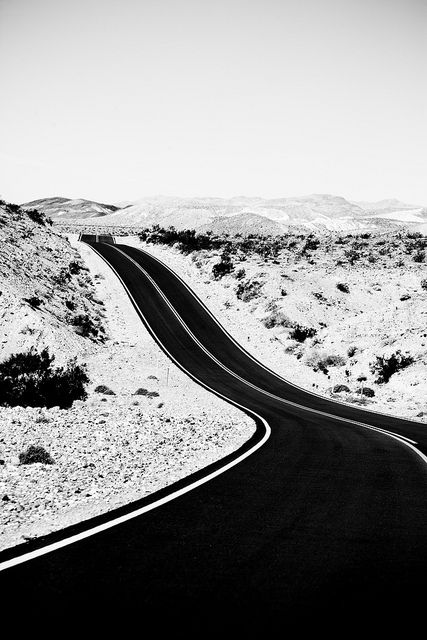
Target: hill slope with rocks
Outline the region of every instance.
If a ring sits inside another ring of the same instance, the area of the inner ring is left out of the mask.
[[[60,362],[85,350],[88,342],[100,343],[106,339],[103,324],[103,306],[96,296],[93,282],[77,251],[70,244],[66,238],[55,231],[43,215],[28,213],[15,205],[2,204],[0,211],[0,360],[15,352],[22,352],[32,347],[41,350],[46,346],[54,350]]]

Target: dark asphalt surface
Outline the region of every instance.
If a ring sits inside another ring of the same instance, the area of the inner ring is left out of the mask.
[[[264,631],[276,624],[286,625],[343,620],[347,630],[359,623],[385,627],[384,622],[417,618],[424,609],[427,553],[427,466],[419,456],[400,442],[372,430],[340,420],[340,416],[383,428],[417,440],[419,449],[427,451],[426,426],[329,401],[287,384],[243,353],[215,323],[194,295],[169,271],[149,255],[131,247],[96,242],[95,249],[117,270],[158,340],[181,366],[215,391],[261,415],[271,425],[271,437],[260,449],[225,473],[182,496],[135,519],[64,548],[0,572],[3,605],[7,608],[24,599],[30,610],[63,616],[78,611],[113,619],[121,616],[159,619],[193,629],[220,628],[229,615],[236,627]],[[127,256],[145,269],[203,346],[233,372],[261,389],[255,389],[224,370],[187,333],[154,284]],[[0,561],[42,544],[40,540],[0,554]],[[246,449],[264,436],[262,423]],[[334,414],[330,417],[314,413],[312,409]],[[280,398],[297,403],[301,408],[284,403]],[[138,504],[146,504],[157,496],[151,496]],[[266,395],[262,390],[278,396],[277,400]],[[61,538],[62,532],[43,541]]]

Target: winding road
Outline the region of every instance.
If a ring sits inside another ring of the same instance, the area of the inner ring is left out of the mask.
[[[197,382],[246,411],[256,420],[257,432],[243,448],[219,462],[136,503],[62,531],[0,553],[0,583],[4,607],[24,599],[32,611],[65,615],[73,611],[159,618],[191,622],[193,626],[232,619],[236,625],[266,629],[274,623],[342,616],[351,626],[354,619],[380,622],[386,616],[413,617],[423,610],[427,551],[427,425],[385,415],[322,398],[282,379],[253,358],[231,338],[187,285],[166,266],[144,251],[116,242],[107,236],[81,236],[106,260],[121,280],[144,324],[172,360]]]

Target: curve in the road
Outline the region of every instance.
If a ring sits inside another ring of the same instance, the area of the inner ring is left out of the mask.
[[[200,620],[213,619],[219,612],[237,617],[260,616],[263,620],[311,614],[333,610],[367,616],[392,606],[406,615],[423,602],[422,593],[427,556],[425,495],[427,483],[425,463],[407,440],[426,441],[420,425],[328,402],[289,385],[243,354],[204,310],[188,289],[182,288],[166,269],[131,247],[101,244],[95,247],[120,276],[156,339],[178,364],[207,387],[264,418],[273,429],[267,442],[223,473],[155,509],[62,548],[5,570],[1,575],[9,600],[18,594],[41,609],[48,604],[65,613],[72,606],[84,607],[95,598],[100,611],[108,605],[124,612],[138,608],[145,615],[166,611]],[[401,437],[395,438],[379,430],[392,428]],[[377,429],[367,430],[365,423]]]

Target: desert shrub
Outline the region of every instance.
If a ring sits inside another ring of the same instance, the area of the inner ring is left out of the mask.
[[[315,354],[308,360],[308,364],[313,367],[314,371],[319,370],[325,374],[329,373],[328,367],[333,366],[342,366],[345,364],[345,360],[343,357],[336,355],[326,355],[320,357]]]
[[[255,280],[252,281],[248,280],[239,282],[235,290],[237,298],[245,302],[247,302],[259,296],[260,295],[260,291],[263,285],[259,281]]]
[[[316,329],[303,326],[299,324],[296,324],[293,329],[290,333],[290,338],[294,339],[299,342],[304,342],[307,338],[311,338],[317,333]]]
[[[288,317],[280,310],[274,309],[263,321],[264,326],[268,329],[273,328],[279,326],[290,326],[291,323]]]
[[[361,254],[359,252],[352,248],[350,248],[344,252],[344,254],[350,264],[354,264],[355,262],[361,258]]]
[[[50,455],[43,447],[31,445],[27,449],[27,450],[19,454],[19,462],[24,465],[27,464],[39,463],[48,464],[54,464],[54,461]]]
[[[18,204],[10,203],[6,203],[6,211],[9,213],[19,213],[22,211],[19,205]]]
[[[370,365],[371,372],[378,375],[378,378],[374,381],[378,384],[387,383],[393,374],[409,366],[414,362],[414,358],[411,356],[402,354],[400,350],[398,350],[389,356],[376,356],[376,360],[372,363]]]
[[[156,391],[150,391],[144,388],[138,388],[134,393],[133,395],[141,395],[146,397],[149,398],[159,397],[159,393]]]
[[[93,390],[97,393],[99,393],[105,395],[116,395],[114,391],[113,391],[107,386],[102,384],[100,385],[99,385]]]
[[[99,329],[92,318],[86,313],[82,313],[75,316],[71,319],[71,323],[75,328],[76,333],[84,337],[95,337],[99,334]]]
[[[256,234],[250,234],[244,237],[238,234],[233,237],[229,237],[227,233],[221,237],[215,236],[209,231],[205,233],[196,233],[195,229],[189,230],[185,230],[178,231],[173,226],[166,229],[162,228],[158,225],[154,225],[149,229],[144,229],[139,234],[140,240],[148,243],[159,244],[165,244],[171,246],[176,245],[181,252],[188,254],[194,251],[207,250],[222,250],[228,253],[235,253],[239,252],[244,255],[240,258],[244,260],[246,256],[254,253],[259,255],[265,259],[272,259],[276,258],[282,247],[284,237],[273,238],[269,236],[264,236]]]
[[[46,223],[47,219],[45,215],[43,213],[36,209],[28,209],[30,210],[26,210],[26,212],[28,216],[32,221],[36,223],[44,226]]]
[[[337,283],[336,286],[336,288],[342,292],[347,293],[349,293],[349,288],[348,284],[344,283]]]
[[[68,298],[65,302],[66,307],[70,310],[73,311],[76,309],[76,304],[73,300],[69,299]]]
[[[426,255],[424,250],[418,249],[413,255],[413,260],[418,263],[424,262]]]
[[[319,368],[330,366],[343,366],[346,362],[345,358],[341,356],[332,354],[333,355],[328,355],[322,358],[318,361]]]
[[[83,269],[83,265],[80,262],[76,261],[71,261],[69,265],[69,272],[73,275],[79,274]]]
[[[235,277],[237,280],[241,280],[245,277],[246,273],[245,269],[243,267],[236,272]]]
[[[423,279],[421,282],[421,288],[425,290],[427,290],[427,279]]]
[[[89,382],[84,365],[79,365],[73,360],[64,368],[53,368],[54,356],[49,355],[48,348],[38,353],[31,349],[27,352],[11,355],[7,360],[0,364],[0,401],[2,405],[17,406],[44,406],[48,407],[57,406],[64,408],[70,407],[74,400],[84,400],[87,396],[85,385]]]
[[[349,347],[347,351],[347,355],[350,357],[353,357],[357,351],[357,347],[353,345]]]
[[[315,250],[319,247],[320,243],[320,240],[316,238],[312,237],[309,236],[306,240],[302,248],[302,253],[306,253],[308,251]]]
[[[374,390],[368,387],[364,387],[362,388],[357,390],[356,393],[360,395],[363,395],[367,397],[374,397],[375,395],[375,394]]]
[[[31,307],[35,308],[39,308],[42,303],[42,300],[36,296],[32,296],[29,298],[23,298],[24,301],[28,303]]]
[[[350,391],[349,387],[343,384],[339,384],[334,386],[333,391],[334,393],[349,392],[351,392]]]
[[[62,267],[59,272],[53,278],[54,282],[59,285],[63,285],[67,284],[70,280],[71,279],[71,275],[68,269],[64,267]]]
[[[414,252],[422,251],[424,244],[424,240],[421,234],[417,236],[417,232],[413,234],[408,234],[404,240],[404,248],[407,254]]]
[[[233,264],[229,255],[227,254],[223,254],[219,263],[215,264],[212,269],[212,273],[214,278],[218,280],[230,273],[234,269]]]

